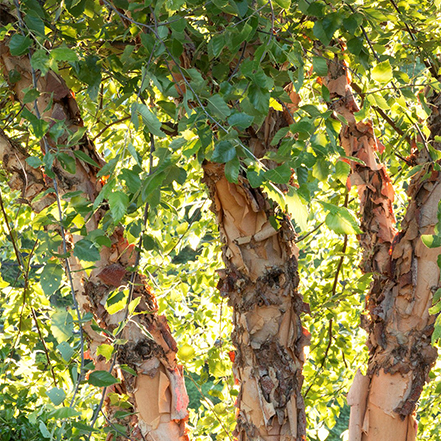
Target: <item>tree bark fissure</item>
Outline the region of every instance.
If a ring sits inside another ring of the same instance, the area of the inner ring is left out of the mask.
[[[246,180],[240,176],[238,184],[227,182],[222,164],[204,163],[205,179],[213,204],[212,208],[217,218],[223,246],[223,258],[227,268],[219,273],[220,279],[218,286],[222,295],[227,296],[233,309],[233,321],[235,328],[232,338],[237,350],[234,365],[234,372],[242,387],[236,403],[238,409],[236,435],[239,440],[304,440],[306,435],[305,409],[301,394],[303,357],[303,346],[309,342],[309,334],[301,327],[300,314],[308,309],[298,291],[297,256],[298,250],[294,242],[295,234],[289,220],[283,216],[280,230],[276,231],[268,220],[274,213],[265,197],[260,190],[251,188]]]

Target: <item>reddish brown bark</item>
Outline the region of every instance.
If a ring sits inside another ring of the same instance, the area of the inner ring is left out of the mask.
[[[437,356],[437,352],[430,344],[434,318],[429,315],[433,288],[439,285],[439,269],[436,261],[440,251],[426,248],[421,241],[421,235],[432,233],[437,220],[437,209],[441,196],[439,172],[433,172],[433,166],[427,163],[426,152],[422,151],[419,157],[420,163],[426,163],[423,170],[413,178],[409,190],[410,203],[400,232],[394,236],[394,219],[392,211],[393,189],[384,167],[378,164],[375,152],[381,146],[376,139],[370,123],[356,122],[353,114],[358,110],[350,86],[350,79],[345,65],[336,58],[329,64],[328,86],[335,111],[346,118],[348,125],[342,128],[340,138],[347,154],[363,160],[364,164],[352,164],[351,183],[357,185],[359,190],[363,235],[359,238],[364,250],[363,269],[374,273],[374,280],[366,302],[369,316],[364,325],[369,334],[368,343],[370,354],[366,378],[358,371],[348,396],[351,412],[349,441],[412,441],[416,439],[415,405],[428,378],[428,374]]]
[[[278,232],[270,225],[269,218],[275,213],[261,189],[252,189],[246,179],[240,177],[238,184],[228,182],[225,177],[223,164],[206,163],[204,167],[205,179],[213,204],[212,209],[216,215],[223,244],[223,259],[227,268],[220,272],[219,288],[221,293],[229,298],[229,303],[233,308],[233,320],[235,328],[232,336],[237,352],[234,363],[234,373],[241,387],[237,402],[237,426],[235,434],[239,440],[305,440],[306,430],[304,403],[301,395],[303,356],[303,346],[309,342],[307,332],[301,327],[300,314],[307,308],[298,292],[297,256],[298,250],[295,244],[295,233],[288,218],[284,217]]]
[[[133,286],[133,298],[142,298],[135,312],[146,312],[135,316],[127,323],[119,337],[128,340],[126,344],[118,347],[117,360],[119,364],[126,364],[137,372],[137,377],[119,370],[115,373],[122,381],[108,390],[113,392],[129,394],[135,415],[124,420],[118,419],[118,423],[126,425],[132,439],[151,439],[164,441],[188,439],[185,425],[188,400],[182,374],[176,360],[177,347],[168,327],[166,318],[157,314],[158,306],[155,298],[143,276],[132,272],[136,262],[136,253],[133,245],[128,244],[122,227],[117,227],[110,237],[112,245],[101,249],[100,257],[89,277],[82,269],[77,259],[71,256],[69,261],[74,277],[75,296],[83,312],[91,311],[96,321],[104,330],[113,331],[126,316],[125,311],[110,315],[103,305],[111,292],[122,285]],[[50,184],[39,169],[31,169],[24,161],[28,155],[3,134],[0,138],[0,153],[3,160],[3,166],[11,175],[11,186],[22,190],[22,196],[37,212],[56,200],[52,193],[36,203],[35,197]],[[69,132],[76,132],[83,124],[77,103],[61,77],[50,71],[46,76],[42,77],[36,72],[39,93],[38,107],[43,119],[51,124],[55,121],[64,121]],[[75,158],[71,151],[81,150],[100,165],[105,164],[86,135],[76,145],[70,148],[70,154],[76,161],[76,174],[68,173],[56,160],[52,168],[61,195],[73,191],[81,191],[84,198],[93,202],[98,195],[102,185],[97,177],[98,168]],[[12,69],[20,74],[20,81],[10,85],[18,100],[23,100],[23,89],[33,86],[33,76],[28,57],[11,57],[5,41],[0,46],[0,64],[6,78]],[[90,341],[90,353],[98,369],[108,369],[110,365],[95,353],[100,344],[109,342],[106,338],[91,329],[90,324],[86,324],[84,328]],[[88,231],[96,230],[105,211],[101,208],[92,215],[86,225]],[[72,249],[75,242],[82,238],[67,234],[68,246]],[[110,406],[110,401],[106,399],[109,418],[118,408]],[[57,142],[61,144],[67,140],[67,131]],[[51,139],[46,137],[50,149],[56,148]],[[143,327],[149,331],[154,340],[141,331]],[[27,107],[33,112],[33,102]]]

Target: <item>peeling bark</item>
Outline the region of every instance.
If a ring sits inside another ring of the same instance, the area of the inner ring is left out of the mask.
[[[120,287],[134,285],[133,298],[142,298],[135,312],[145,312],[131,318],[122,331],[119,338],[128,339],[128,343],[117,348],[117,360],[119,364],[126,364],[138,372],[136,377],[118,369],[115,375],[123,381],[108,389],[106,401],[109,419],[119,408],[110,404],[108,392],[127,393],[130,397],[135,415],[116,422],[127,425],[131,439],[144,439],[158,441],[187,441],[186,426],[188,400],[182,373],[176,359],[176,343],[171,334],[165,317],[157,314],[158,307],[155,297],[143,276],[130,271],[136,265],[136,252],[133,245],[128,244],[122,227],[117,227],[111,236],[112,246],[101,248],[100,257],[89,277],[82,269],[77,259],[72,256],[68,259],[74,275],[74,287],[77,300],[83,312],[92,312],[97,323],[104,329],[113,331],[125,317],[125,310],[110,316],[104,306],[107,298],[111,292]],[[22,196],[36,211],[40,211],[55,200],[55,196],[50,194],[37,201],[37,195],[51,182],[46,182],[40,170],[30,168],[25,161],[28,154],[7,138],[5,134],[0,134],[0,153],[4,169],[10,173],[12,188],[22,190]],[[38,107],[43,119],[52,124],[56,121],[64,121],[69,132],[76,132],[83,124],[77,103],[61,77],[51,71],[45,76],[37,75],[39,92]],[[76,173],[70,175],[56,160],[53,168],[61,195],[74,191],[81,191],[86,199],[93,202],[101,189],[101,184],[97,176],[98,168],[76,158],[70,153],[76,159]],[[23,88],[32,87],[32,73],[28,57],[12,57],[4,41],[0,45],[0,64],[6,79],[11,69],[20,73],[20,81],[9,86],[19,100],[23,99]],[[108,369],[109,365],[95,352],[101,343],[110,343],[106,338],[91,329],[88,323],[84,327],[89,341],[90,351],[97,369]],[[70,151],[81,150],[100,165],[105,165],[88,138],[86,134]],[[100,220],[105,213],[104,209],[98,209],[86,224],[88,232],[98,228]],[[74,242],[81,238],[67,235],[68,245],[72,250]],[[67,131],[56,143],[66,143],[68,135]],[[153,340],[142,331],[143,326],[149,331]],[[47,136],[50,149],[55,147],[53,141]],[[33,111],[33,102],[27,107]]]
[[[384,149],[381,143],[376,139],[371,121],[357,123],[354,114],[360,110],[354,98],[350,84],[351,80],[349,73],[344,64],[336,57],[328,63],[328,76],[325,81],[330,93],[332,103],[329,108],[346,119],[348,125],[343,125],[340,134],[340,142],[345,151],[346,155],[359,159],[362,163],[350,161],[351,171],[347,186],[355,185],[359,194],[361,226],[363,234],[358,238],[363,249],[362,270],[379,275],[388,275],[390,271],[390,265],[389,250],[396,233],[395,226],[395,219],[393,211],[394,190],[385,166],[379,162],[376,152]]]
[[[413,178],[408,191],[410,201],[400,232],[394,236],[394,219],[392,211],[393,189],[384,167],[377,162],[375,150],[381,147],[375,137],[370,123],[356,122],[353,113],[358,111],[350,87],[350,79],[344,64],[336,59],[329,64],[328,88],[334,101],[334,110],[346,118],[348,125],[343,127],[340,138],[347,154],[363,160],[365,165],[352,164],[351,183],[357,185],[360,198],[363,234],[360,239],[365,252],[363,270],[374,272],[374,280],[366,302],[369,316],[364,325],[369,334],[367,343],[370,353],[366,378],[358,371],[348,396],[348,402],[351,407],[349,441],[412,441],[416,439],[417,427],[414,415],[416,405],[431,368],[437,357],[437,350],[431,346],[434,317],[429,315],[433,290],[439,286],[440,272],[436,262],[441,250],[425,248],[420,238],[422,234],[432,234],[437,220],[438,204],[441,198],[441,176],[428,161],[425,150],[421,151],[418,158],[419,163],[424,164],[423,169]],[[437,134],[431,121],[432,135]]]
[[[300,314],[308,309],[298,291],[297,257],[298,251],[294,241],[295,233],[289,220],[284,216],[278,232],[271,225],[268,218],[275,214],[261,189],[253,189],[242,176],[237,184],[228,182],[225,176],[223,164],[205,163],[204,168],[206,184],[213,202],[212,209],[216,215],[223,244],[223,259],[227,268],[219,272],[220,279],[218,286],[222,295],[228,297],[233,310],[234,331],[232,337],[236,350],[234,365],[235,377],[239,380],[241,387],[237,402],[237,425],[235,433],[239,441],[252,440],[306,440],[306,424],[304,403],[301,395],[303,356],[303,346],[309,342],[309,334],[301,327]]]

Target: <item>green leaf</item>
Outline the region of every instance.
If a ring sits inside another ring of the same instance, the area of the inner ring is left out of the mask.
[[[353,54],[357,56],[359,55],[363,47],[363,39],[358,37],[354,37],[347,42],[347,47],[349,51]]]
[[[279,142],[279,141],[285,137],[290,130],[290,128],[288,127],[284,127],[280,129],[279,129],[272,139],[270,144],[273,146],[276,146]]]
[[[435,322],[434,326],[434,330],[431,338],[432,342],[433,343],[434,343],[441,338],[441,315],[438,315]]]
[[[119,156],[108,161],[101,169],[97,174],[97,177],[110,176],[112,175],[115,169],[117,163],[119,159]]]
[[[65,170],[69,173],[74,175],[76,171],[76,163],[75,159],[66,153],[60,152],[58,153],[57,154],[57,158],[59,161],[64,170]]]
[[[328,72],[327,60],[322,57],[313,57],[313,69],[315,73],[319,76],[326,76]]]
[[[73,251],[74,256],[83,261],[90,262],[96,262],[100,260],[100,253],[94,243],[87,239],[82,239],[75,243],[74,249],[74,253]]]
[[[194,356],[195,355],[195,351],[194,347],[188,344],[184,343],[185,344],[180,345],[178,352],[178,357],[183,361],[187,361],[191,360]]]
[[[225,164],[225,170],[224,168],[226,179],[230,182],[237,183],[238,181],[240,167],[240,163],[238,157],[237,159],[237,156]]]
[[[24,36],[20,34],[14,34],[11,38],[9,42],[9,46],[10,52],[12,56],[19,56],[24,54],[28,52],[32,44],[32,40],[27,36]]]
[[[128,307],[128,312],[129,316],[133,315],[137,306],[138,306],[141,300],[141,297],[135,297],[130,303]]]
[[[64,400],[66,396],[64,390],[57,387],[55,387],[46,392],[46,394],[50,399],[55,406],[57,406],[61,404]]]
[[[385,61],[376,65],[372,71],[372,78],[376,81],[380,83],[385,83],[389,82],[392,78],[393,77],[392,68],[388,59]]]
[[[433,315],[434,315],[438,314],[441,310],[441,302],[439,302],[430,308],[428,312]]]
[[[114,348],[112,345],[106,344],[101,344],[97,349],[97,355],[101,355],[105,357],[107,362],[111,359],[114,352]]]
[[[23,99],[23,104],[25,104],[33,102],[40,96],[40,94],[38,90],[33,88],[29,88],[31,89],[26,90]]]
[[[348,17],[344,19],[343,20],[343,25],[350,34],[354,35],[361,23],[363,18],[361,14],[353,14]]]
[[[225,37],[222,35],[217,35],[212,38],[208,44],[208,50],[211,50],[213,57],[216,58],[220,55],[222,51],[226,44]]]
[[[162,124],[159,120],[156,115],[152,113],[146,105],[138,103],[136,108],[138,112],[141,116],[150,133],[161,138],[166,137],[165,133],[161,129]]]
[[[224,120],[231,114],[231,110],[228,106],[226,102],[224,100],[219,94],[214,95],[208,99],[208,103],[207,108],[211,111],[213,115],[218,117]]]
[[[250,184],[252,188],[257,188],[261,186],[264,180],[264,172],[261,170],[257,171],[253,169],[248,169],[247,172],[247,177]]]
[[[42,421],[40,421],[39,424],[39,429],[41,433],[44,438],[52,438],[51,434],[47,428],[44,422]]]
[[[80,150],[74,150],[73,152],[74,156],[83,161],[98,168],[100,167],[98,163],[91,158],[84,152]]]
[[[74,353],[74,351],[70,345],[65,341],[62,341],[57,347],[57,349],[61,354],[64,360],[64,361],[69,362]]]
[[[105,306],[109,314],[115,314],[125,308],[127,303],[127,298],[128,294],[124,291],[122,290],[118,290],[120,291],[115,291],[107,298]]]
[[[72,317],[69,312],[65,311],[58,311],[51,315],[51,328],[52,332],[55,337],[60,343],[68,340],[72,337],[74,329],[73,325],[73,321]]]
[[[235,126],[242,130],[246,129],[247,128],[253,123],[254,119],[254,117],[249,115],[245,113],[235,113],[229,117],[227,121],[231,126]]]
[[[161,171],[162,172],[156,172],[149,176],[144,182],[142,190],[142,197],[143,201],[146,201],[149,196],[156,190],[159,190],[166,176],[165,172]],[[152,202],[151,200],[150,203]]]
[[[290,186],[287,194],[285,197],[287,208],[287,212],[291,214],[296,222],[302,230],[306,230],[307,226],[307,220],[309,215],[306,203],[299,195],[297,190],[294,186]]]
[[[119,178],[125,181],[128,188],[130,192],[135,193],[141,188],[142,184],[140,177],[139,177],[142,170],[140,167],[136,166],[131,170],[126,168],[122,169],[121,174],[120,172]]]
[[[129,196],[121,191],[115,191],[109,194],[108,199],[110,208],[115,224],[119,223],[126,213],[129,202]]]
[[[275,168],[276,169],[271,169],[264,172],[264,175],[266,179],[277,184],[284,184],[288,183],[291,177],[292,173],[290,166],[286,163],[284,163],[284,164]]]
[[[120,365],[120,368],[124,371],[132,375],[137,376],[137,374],[135,370],[126,365]]]
[[[28,28],[32,31],[40,36],[44,36],[45,34],[45,29],[44,22],[38,17],[34,15],[27,14],[24,19],[25,22]]]
[[[22,117],[29,121],[31,125],[32,130],[35,136],[38,140],[42,138],[45,135],[49,128],[49,124],[48,122],[38,118],[26,108],[21,112]]]
[[[11,84],[16,84],[21,78],[21,74],[15,69],[13,69],[8,72],[8,79]]]
[[[211,159],[214,162],[221,163],[225,163],[232,160],[236,157],[236,148],[228,141],[224,140],[217,143]]]
[[[315,177],[320,181],[326,181],[328,177],[329,173],[329,164],[326,160],[322,159],[318,159],[314,165],[312,174]]]
[[[441,300],[441,288],[438,288],[434,295],[433,296],[432,302],[433,304],[434,305]]]
[[[26,158],[26,162],[33,168],[37,168],[42,166],[43,164],[43,163],[40,158],[34,157],[31,156],[31,157]]]
[[[40,283],[43,290],[47,297],[49,297],[55,293],[60,287],[64,272],[60,265],[53,263],[47,263],[44,268],[41,274],[40,279]]]
[[[271,183],[264,183],[263,186],[269,198],[276,203],[277,203],[282,210],[285,210],[286,202],[284,194],[273,184]]]
[[[279,5],[281,7],[287,10],[290,8],[291,4],[291,0],[275,0],[275,3]]]
[[[339,160],[336,164],[334,178],[338,180],[344,185],[346,185],[347,181],[347,179],[351,170],[351,166],[347,163],[341,160]]]
[[[422,235],[421,238],[422,241],[425,246],[429,248],[437,248],[441,246],[441,236],[433,235]]]
[[[120,380],[112,376],[109,372],[101,370],[97,370],[99,371],[93,371],[89,376],[88,383],[94,386],[101,387],[107,387],[120,382]]]
[[[59,48],[52,49],[50,53],[51,57],[56,61],[60,61],[75,62],[79,60],[78,56],[75,51],[69,48],[65,47],[57,47]]]
[[[31,60],[31,64],[34,69],[35,70],[39,70],[42,76],[46,75],[49,70],[51,67],[51,60],[49,55],[46,50],[41,49],[37,49],[32,55]]]
[[[73,408],[67,407],[62,407],[60,408],[52,411],[48,413],[48,418],[60,419],[73,418],[78,416],[82,414],[77,410]]]
[[[325,222],[327,226],[337,234],[361,234],[362,232],[355,218],[349,210],[345,207],[338,207],[334,205],[325,202],[321,202],[324,208],[329,212],[326,217]]]

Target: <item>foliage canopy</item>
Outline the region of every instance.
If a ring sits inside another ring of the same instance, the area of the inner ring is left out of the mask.
[[[440,1],[307,1],[163,0],[138,2],[123,0],[81,0],[49,1],[24,0],[19,3],[2,1],[0,37],[14,58],[28,55],[36,76],[45,76],[50,70],[59,74],[74,94],[81,112],[80,126],[65,139],[66,125],[62,119],[48,122],[24,106],[43,97],[34,86],[24,90],[23,104],[11,95],[11,86],[21,80],[20,70],[9,70],[0,86],[2,130],[28,151],[27,164],[54,179],[53,165],[58,162],[68,173],[75,173],[76,159],[97,167],[97,160],[81,151],[69,152],[87,132],[107,164],[97,173],[104,186],[93,204],[77,192],[61,197],[61,220],[55,203],[37,214],[21,200],[21,192],[10,190],[8,172],[1,173],[1,240],[0,431],[2,440],[86,439],[92,430],[94,439],[105,439],[106,432],[123,430],[117,426],[105,427],[105,418],[98,413],[102,388],[118,381],[105,371],[94,371],[80,338],[79,325],[91,319],[87,314],[77,317],[72,301],[71,287],[64,271],[61,230],[84,237],[75,243],[73,254],[90,270],[118,224],[125,225],[125,237],[140,250],[139,270],[146,276],[177,341],[191,399],[189,424],[196,439],[230,439],[234,426],[234,401],[238,391],[231,372],[233,353],[229,307],[216,289],[215,271],[223,268],[217,230],[203,183],[202,161],[225,163],[225,174],[231,183],[246,177],[254,188],[263,186],[269,198],[291,215],[298,235],[301,290],[312,312],[303,318],[312,337],[309,358],[304,367],[309,440],[339,440],[348,425],[345,394],[357,369],[366,363],[365,333],[358,328],[371,275],[358,270],[359,254],[356,190],[348,188],[349,161],[337,138],[343,121],[333,114],[333,102],[323,80],[335,55],[346,61],[361,110],[356,115],[357,120],[371,119],[385,151],[378,153],[393,179],[397,191],[396,208],[399,221],[407,203],[405,193],[409,178],[423,167],[412,163],[413,149],[427,149],[435,162],[441,157],[428,140],[430,134],[424,122],[432,110],[426,101],[433,91],[440,91]],[[435,381],[426,386],[419,409],[419,439],[437,440],[436,418],[440,404],[441,382]],[[127,289],[115,292],[104,306],[112,314],[122,310],[130,297]],[[103,206],[108,209],[97,230],[87,233],[85,226],[92,212]],[[115,332],[112,345],[103,344],[98,352],[109,361],[114,355],[114,345],[124,345]],[[265,142],[270,138],[272,147],[262,157],[250,140]],[[268,115],[283,113],[287,123],[282,127],[272,125]],[[40,147],[45,135],[51,138],[54,147],[45,152]],[[79,374],[81,365],[90,373],[83,379]],[[275,215],[271,222],[277,230],[280,219]],[[439,379],[439,365],[430,374]],[[128,312],[133,315],[137,305],[132,304]]]

